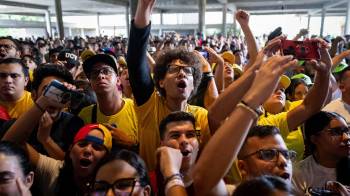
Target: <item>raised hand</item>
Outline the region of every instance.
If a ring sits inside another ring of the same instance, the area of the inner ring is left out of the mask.
[[[18,191],[19,195],[22,196],[31,196],[30,187],[28,187],[24,184],[23,179],[19,178],[16,179],[16,184]]]
[[[150,18],[155,2],[155,0],[139,0],[138,3],[137,9],[135,15],[134,22],[135,26],[139,28],[143,28],[149,24],[150,22]]]
[[[259,71],[258,71],[251,87],[246,94],[243,99],[253,107],[256,108],[262,104],[272,93],[275,89],[279,81],[280,76],[289,68],[297,65],[297,60],[293,60],[293,56],[285,56],[275,55],[270,58],[265,62],[261,65]]]
[[[241,25],[248,25],[249,21],[249,13],[243,10],[238,10],[235,15],[236,19],[239,23]]]
[[[42,116],[39,122],[38,132],[37,133],[37,137],[38,141],[42,143],[48,141],[48,140],[50,137],[51,130],[53,122],[53,120],[47,111],[42,115]]]
[[[174,174],[178,174],[180,171],[183,156],[180,150],[164,146],[158,148],[156,154],[157,152],[157,157],[159,157],[159,163],[161,172],[165,178],[169,177]]]
[[[224,64],[224,61],[222,57],[218,54],[217,53],[215,50],[209,47],[205,47],[204,49],[209,53],[209,62],[211,63],[215,63],[220,64],[220,63]]]

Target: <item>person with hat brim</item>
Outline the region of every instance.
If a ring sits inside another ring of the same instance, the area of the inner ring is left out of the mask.
[[[106,54],[97,54],[85,60],[83,64],[83,69],[91,84],[92,89],[95,93],[97,98],[97,103],[83,108],[79,114],[79,117],[83,119],[85,124],[88,123],[106,123],[118,129],[113,129],[117,135],[122,134],[123,138],[127,139],[126,143],[137,144],[138,139],[137,122],[137,118],[135,113],[133,101],[130,99],[122,98],[122,92],[120,87],[121,83],[118,73],[117,63],[114,57]],[[118,138],[113,138],[120,140]]]
[[[105,126],[98,124],[92,124],[86,125],[79,130],[75,136],[72,144],[66,153],[64,161],[57,160],[38,153],[33,147],[26,143],[35,125],[38,124],[44,112],[50,107],[62,107],[62,104],[56,101],[42,95],[36,100],[35,104],[14,123],[6,133],[2,139],[2,140],[15,142],[21,146],[28,154],[31,163],[35,168],[35,172],[39,180],[37,181],[40,188],[40,192],[45,193],[45,195],[86,195],[90,190],[90,186],[94,177],[96,167],[106,154],[111,151],[112,145],[112,138],[111,133]],[[68,89],[73,90],[73,86],[67,83],[63,83]]]

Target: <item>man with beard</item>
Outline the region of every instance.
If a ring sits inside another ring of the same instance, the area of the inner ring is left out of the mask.
[[[0,105],[5,107],[11,118],[17,118],[21,115],[31,107],[33,103],[31,98],[31,94],[25,90],[25,86],[27,85],[29,78],[28,70],[25,66],[20,59],[12,58],[7,58],[0,61]]]
[[[19,58],[21,53],[20,48],[21,48],[20,45],[17,40],[16,40],[11,37],[0,37],[0,61],[6,58]]]

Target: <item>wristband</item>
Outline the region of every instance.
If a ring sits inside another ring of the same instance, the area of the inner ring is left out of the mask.
[[[239,103],[241,103],[253,110],[258,116],[262,115],[263,113],[263,109],[262,111],[261,106],[259,106],[259,107],[255,109],[250,106],[250,105],[245,102],[246,101],[241,100],[241,102]]]
[[[166,178],[165,179],[164,183],[165,185],[170,181],[174,179],[178,179],[182,180],[183,176],[183,175],[179,173],[176,173]]]
[[[42,112],[44,113],[45,111],[45,109],[41,107],[38,103],[34,102],[35,106]]]
[[[185,187],[185,186],[182,180],[180,179],[175,178],[169,181],[168,182],[165,187],[165,194],[167,194],[168,190],[173,187],[176,186],[180,186]]]

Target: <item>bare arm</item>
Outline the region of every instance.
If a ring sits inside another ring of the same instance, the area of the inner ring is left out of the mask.
[[[327,48],[327,44],[323,40],[319,40],[320,44],[322,45],[320,50],[321,56],[321,62],[319,63],[314,60],[312,61],[313,65],[317,72],[316,75],[315,82],[309,93],[307,95],[301,105],[298,106],[292,110],[287,113],[287,118],[288,126],[290,131],[294,129],[301,124],[315,113],[321,110],[322,107],[325,102],[328,93],[330,77],[330,70],[332,65],[332,61],[329,54]]]
[[[230,84],[211,106],[208,110],[208,119],[211,130],[215,131],[220,125],[223,120],[225,120],[234,109],[236,104],[242,99],[243,95],[247,92],[251,85],[254,79],[256,71],[259,67],[263,61],[264,55],[266,54],[270,55],[279,48],[281,41],[281,37],[278,37],[271,41],[270,41],[268,45],[261,51],[259,53],[254,64],[247,70],[243,74],[239,79]]]
[[[45,97],[40,97],[36,102],[39,106],[38,108],[38,106],[34,104],[30,109],[19,117],[6,133],[2,139],[3,140],[10,141],[18,144],[24,148],[27,152],[29,156],[30,161],[35,167],[37,163],[39,158],[39,153],[33,148],[28,144],[26,144],[27,139],[29,138],[33,130],[38,123],[44,111],[43,111],[39,108],[40,106],[43,110],[49,106],[49,102],[47,101]]]
[[[340,64],[342,60],[350,55],[350,50],[345,50],[347,51],[344,51],[338,55],[334,56],[332,59],[332,70],[338,65]]]
[[[248,131],[258,117],[255,113],[240,105],[241,106],[236,108],[229,117],[208,142],[194,168],[193,175],[195,190],[197,195],[204,195],[215,187],[228,171],[237,155],[244,141]],[[256,109],[269,97],[277,85],[279,78],[287,68],[297,64],[297,60],[292,60],[292,56],[274,56],[264,63],[255,77],[253,85],[246,94],[243,99],[250,107]],[[213,160],[215,160],[215,164],[211,164]]]
[[[249,58],[249,63],[245,66],[245,70],[252,66],[255,61],[256,58],[258,53],[258,47],[254,36],[249,26],[249,14],[246,12],[242,10],[239,10],[236,14],[236,18],[240,25],[245,36],[247,43]]]

